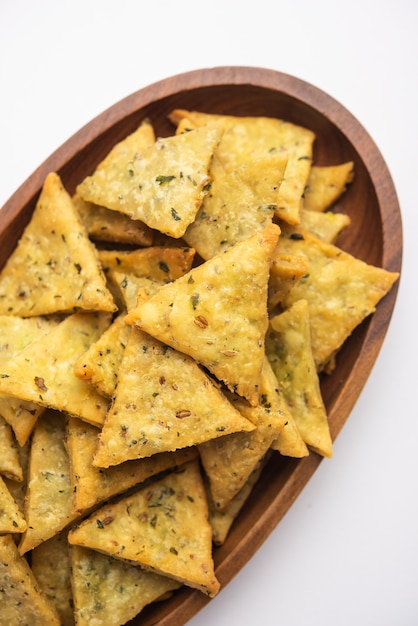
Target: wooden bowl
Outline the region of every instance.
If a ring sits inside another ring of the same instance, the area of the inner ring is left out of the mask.
[[[359,122],[340,104],[328,95],[308,83],[280,72],[250,67],[219,67],[193,71],[163,80],[134,93],[113,106],[84,127],[46,160],[18,190],[3,207],[0,214],[0,265],[4,263],[30,217],[47,173],[54,170],[59,173],[68,191],[72,194],[77,183],[90,173],[113,145],[135,129],[141,120],[147,115],[152,121],[159,136],[174,134],[166,115],[174,108],[185,108],[217,113],[240,115],[262,115],[282,118],[313,130],[316,134],[314,158],[316,164],[334,164],[353,159],[355,166],[355,179],[338,205],[338,210],[349,214],[353,221],[337,242],[340,247],[369,263],[400,272],[402,256],[402,226],[397,196],[387,167],[375,144]],[[265,469],[257,488],[237,519],[225,544],[214,551],[217,576],[223,588],[252,556],[285,514],[321,462],[321,457],[313,453],[301,460],[288,459],[275,454]],[[339,353],[335,371],[322,380],[322,393],[328,411],[331,431],[334,440],[344,424],[366,381],[380,350],[394,308],[398,286],[396,282],[391,291],[379,304],[376,312],[357,328]],[[200,592],[183,587],[169,599],[146,608],[132,623],[139,625],[177,626],[186,622],[210,600]]]

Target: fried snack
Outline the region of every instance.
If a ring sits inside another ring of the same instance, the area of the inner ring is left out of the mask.
[[[89,239],[75,207],[57,174],[51,173],[46,177],[41,194],[32,217],[16,247],[0,273],[0,314],[10,314],[27,317],[79,310],[99,310],[113,312],[116,308],[113,298],[108,290],[98,262],[96,251]]]
[[[34,402],[46,407],[66,412],[80,417],[91,423],[101,425],[108,408],[108,399],[97,393],[94,387],[76,377],[74,373],[74,366],[79,358],[109,325],[111,317],[106,313],[88,313],[80,312],[68,316],[48,333],[41,336],[1,366],[0,379],[0,392],[13,395],[24,400]]]
[[[221,511],[217,508],[213,502],[209,488],[207,493],[209,508],[209,520],[212,527],[213,535],[213,541],[215,546],[219,546],[224,544],[227,538],[234,521],[238,516],[242,508],[251,494],[260,476],[266,462],[270,455],[267,454],[258,467],[254,470],[240,490],[225,509]]]
[[[23,472],[20,464],[18,447],[14,438],[12,430],[10,426],[0,415],[0,474],[2,476],[19,482],[23,480]]]
[[[155,573],[171,577],[181,583],[200,590],[212,598],[219,590],[219,583],[215,576],[212,552],[212,530],[208,520],[208,508],[205,489],[199,467],[198,461],[192,461],[112,505],[105,506],[97,511],[70,531],[68,538],[71,545],[78,545],[96,550],[137,565]]]
[[[300,215],[300,222],[299,227],[301,231],[306,230],[323,240],[332,244],[341,233],[351,222],[350,218],[347,214],[341,213],[335,213],[331,211],[324,211],[324,212],[302,209]],[[286,230],[286,226],[282,222],[281,227],[282,231]],[[295,228],[292,232],[296,232]]]
[[[332,457],[332,443],[326,410],[322,399],[318,375],[316,369],[312,352],[310,335],[309,310],[307,301],[302,299],[295,302],[289,309],[274,317],[270,321],[270,327],[266,337],[266,353],[277,379],[279,390],[283,394],[297,425],[299,431],[304,441],[309,448],[326,457]]]
[[[128,340],[131,329],[125,323],[125,314],[121,312],[113,321],[110,325],[98,338],[78,359],[74,365],[74,372],[76,377],[91,384],[97,389],[98,393],[106,397],[112,398],[117,381],[118,370],[120,366]]]
[[[63,531],[37,546],[31,553],[31,567],[39,586],[51,605],[53,605],[59,616],[61,621],[61,626],[73,626],[75,623],[74,616],[73,597],[70,578],[70,566],[69,549],[66,532]]]
[[[124,214],[84,201],[76,193],[72,199],[79,213],[90,239],[96,242],[103,242],[134,245],[137,246],[151,246],[154,239],[154,231],[145,224],[138,220],[134,220]]]
[[[198,446],[203,467],[209,482],[209,487],[214,505],[218,511],[225,511],[243,487],[255,469],[259,466],[274,440],[278,437],[287,419],[287,413],[283,412],[281,403],[278,397],[277,381],[268,361],[264,359],[260,388],[260,405],[251,408],[242,398],[231,398],[232,403],[240,413],[253,423],[256,428],[250,432],[238,432],[211,440]]]
[[[304,208],[313,211],[324,211],[337,201],[346,189],[349,183],[353,182],[354,176],[354,163],[350,161],[341,164],[328,166],[312,166],[304,192]]]
[[[77,518],[77,514],[72,511],[70,472],[68,455],[64,447],[65,425],[65,416],[59,413],[47,410],[39,420],[34,432],[30,455],[28,483],[25,505],[25,517],[27,521],[27,528],[21,538],[19,545],[19,551],[22,555],[59,533],[66,526]]]
[[[222,134],[222,128],[218,125],[212,125],[180,135],[157,139],[155,143],[143,150],[138,158],[127,157],[109,166],[102,164],[92,175],[85,178],[77,187],[77,193],[82,199],[128,215],[132,219],[138,220],[174,238],[182,237],[188,225],[194,220],[210,182],[208,172],[211,158]]]
[[[19,507],[15,501],[2,477],[0,475],[0,535],[11,533],[23,533],[27,527],[26,521]]]
[[[212,183],[210,191],[205,197],[193,223],[189,226],[184,235],[185,241],[194,248],[201,257],[206,260],[227,249],[239,241],[243,240],[272,223],[277,204],[278,190],[283,179],[287,161],[286,156],[269,154],[230,171],[226,169],[214,158],[211,169]]]
[[[237,431],[253,431],[255,426],[236,410],[207,375],[191,357],[163,344],[138,328],[132,328],[118,373],[118,383],[112,403],[98,438],[98,445],[93,464],[104,468],[130,460],[148,457],[163,452],[171,452]]]
[[[4,482],[23,517],[24,514],[24,505],[27,486],[28,465],[30,449],[30,442],[28,442],[23,446],[18,446],[19,463],[22,473],[22,480],[17,480],[10,478],[4,477]]]
[[[71,488],[73,501],[72,508],[74,512],[83,513],[95,506],[158,474],[181,465],[186,462],[198,457],[197,449],[190,447],[171,453],[165,453],[154,455],[148,458],[128,462],[104,469],[95,467],[93,461],[97,446],[98,429],[77,418],[68,418],[65,444],[69,456]]]
[[[145,606],[163,597],[168,593],[180,587],[180,583],[168,577],[145,571],[139,567],[93,550],[88,549],[78,546],[70,546],[71,574],[74,602],[74,610],[77,626],[90,626],[97,623],[101,626],[121,626],[140,613]]]
[[[224,382],[229,389],[244,397],[253,405],[258,405],[260,377],[264,356],[264,337],[268,326],[267,303],[267,292],[272,254],[281,230],[273,224],[202,264],[172,283],[164,286],[154,295],[130,311],[126,317],[127,323],[137,326],[164,343],[190,356],[205,367],[220,381]]]
[[[60,317],[35,317],[26,319],[11,315],[0,315],[0,369],[35,339],[48,332],[59,323]],[[2,393],[0,397],[0,415],[9,423],[20,446],[24,446],[28,439],[39,416],[43,412],[44,408],[33,402],[25,401]]]
[[[285,297],[299,280],[309,272],[309,260],[306,255],[283,252],[277,249],[274,253],[270,269],[270,274],[268,286],[268,309],[270,313],[276,307],[284,301]]]
[[[275,252],[281,253],[304,254],[309,260],[309,273],[299,280],[283,300],[283,308],[289,308],[296,300],[307,299],[309,310],[313,353],[316,366],[319,371],[323,370],[329,361],[355,328],[369,315],[374,312],[378,303],[388,292],[400,275],[396,272],[391,272],[379,267],[374,266],[354,257],[333,244],[325,242],[306,231],[295,234],[283,232]]]
[[[173,281],[183,275],[191,269],[196,251],[188,247],[153,246],[149,248],[130,251],[112,250],[99,250],[99,258],[104,271],[108,279],[108,286],[114,295],[120,309],[124,309],[128,305],[133,306],[135,297],[135,283],[139,282],[143,284],[148,280],[163,284]],[[125,274],[129,283],[129,290],[120,285],[120,274]],[[119,273],[119,278],[115,276],[115,272]],[[126,297],[130,298],[128,303]]]
[[[20,626],[24,624],[31,624],[31,626],[61,626],[61,621],[53,606],[40,589],[39,585],[26,559],[19,554],[15,543],[11,535],[0,536],[0,587],[3,591],[0,606],[0,623],[10,626]]]
[[[233,169],[268,154],[277,154],[287,157],[287,163],[284,179],[278,191],[277,206],[275,213],[276,217],[292,224],[298,224],[300,219],[299,212],[302,207],[303,196],[311,168],[313,148],[315,137],[313,132],[305,128],[280,119],[265,117],[243,117],[215,115],[201,112],[177,109],[168,114],[171,121],[175,126],[183,119],[187,119],[187,125],[197,127],[216,121],[221,122],[225,129],[220,142],[216,150],[216,156],[226,169]]]

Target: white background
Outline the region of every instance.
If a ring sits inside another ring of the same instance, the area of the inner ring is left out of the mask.
[[[418,244],[417,152],[418,140],[418,2],[414,0],[353,0],[343,3],[333,0],[250,1],[127,0],[0,0],[0,206],[50,153],[86,123],[113,103],[150,83],[181,72],[218,65],[247,65],[264,67],[292,74],[316,85],[337,99],[357,117],[377,143],[390,169],[398,193],[404,225],[404,263],[398,301],[385,342],[368,383],[336,443],[333,460],[324,461],[300,497],[256,555],[210,605],[191,620],[191,626],[279,625],[290,626],[417,626],[418,622],[418,520],[417,516],[418,476],[418,319],[417,302]]]

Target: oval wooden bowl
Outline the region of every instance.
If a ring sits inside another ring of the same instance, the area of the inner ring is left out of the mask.
[[[262,115],[282,118],[313,130],[316,134],[314,158],[316,164],[334,164],[353,159],[355,166],[355,179],[338,205],[338,210],[349,214],[352,222],[337,242],[340,247],[369,263],[400,272],[402,257],[402,230],[399,206],[394,186],[386,165],[375,144],[360,123],[339,103],[316,87],[296,78],[276,71],[251,67],[220,67],[193,71],[163,80],[134,93],[113,106],[84,127],[46,160],[6,203],[0,214],[0,266],[14,247],[33,210],[46,174],[52,170],[59,173],[68,191],[72,194],[77,183],[90,173],[113,145],[135,129],[144,116],[151,119],[159,136],[173,134],[174,130],[166,117],[173,108],[185,108],[217,113],[240,115]],[[266,468],[258,485],[236,521],[225,544],[214,551],[217,576],[223,588],[252,556],[285,514],[321,462],[321,457],[313,453],[301,460],[288,459],[275,454]],[[376,312],[357,328],[339,353],[335,371],[322,380],[322,392],[329,416],[331,432],[334,440],[344,424],[366,381],[380,350],[394,308],[398,286],[398,282],[379,304]],[[201,593],[184,587],[166,601],[148,607],[131,623],[139,625],[178,626],[185,623],[210,600]]]

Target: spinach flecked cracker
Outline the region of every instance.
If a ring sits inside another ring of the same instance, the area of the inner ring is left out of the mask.
[[[188,226],[194,219],[210,183],[208,172],[211,159],[222,134],[222,126],[213,125],[181,135],[161,138],[140,153],[137,158],[127,157],[116,164],[106,164],[99,167],[77,187],[77,194],[85,200],[128,215],[132,219],[140,220],[151,228],[156,229],[174,238],[181,238]]]
[[[198,461],[190,462],[115,503],[101,508],[69,532],[69,544],[93,549],[137,565],[155,573],[172,577],[179,582],[197,589],[211,597],[216,596],[220,586],[215,574],[212,552],[212,530],[208,520],[208,506],[203,482]]]
[[[246,398],[253,405],[258,404],[260,379],[264,356],[264,339],[268,324],[267,303],[267,294],[271,260],[280,232],[278,225],[272,224],[195,268],[179,279],[161,288],[158,292],[129,312],[126,318],[127,322],[140,328],[173,348],[189,355],[206,368],[231,390]]]
[[[29,317],[61,312],[73,312],[77,310],[100,310],[112,312],[117,309],[108,289],[97,258],[97,253],[89,238],[71,198],[56,173],[50,173],[45,180],[43,188],[34,212],[15,249],[0,273],[0,314],[11,314],[25,317]]]
[[[12,536],[8,534],[0,537],[0,588],[3,592],[0,607],[0,623],[9,626],[20,626],[25,623],[34,626],[61,626],[61,621],[55,608],[42,591],[26,559],[20,555]]]

